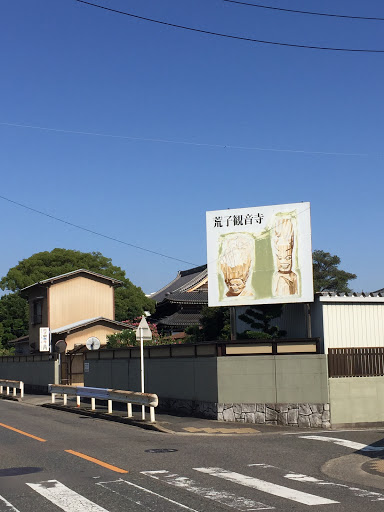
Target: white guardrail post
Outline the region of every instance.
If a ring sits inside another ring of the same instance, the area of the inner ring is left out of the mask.
[[[4,394],[4,386],[6,389],[6,395],[10,396],[10,388],[12,388],[12,396],[15,397],[17,396],[17,389],[20,389],[20,397],[23,398],[24,396],[24,384],[22,381],[8,380],[0,379],[0,394]]]
[[[127,403],[127,417],[132,419],[132,404],[149,407],[150,411],[150,422],[155,423],[155,408],[158,404],[158,399],[157,395],[153,394],[102,388],[96,388],[79,386],[61,385],[49,384],[48,389],[52,396],[52,403],[56,402],[56,395],[63,395],[63,405],[67,405],[67,395],[76,396],[76,405],[80,408],[80,401],[81,397],[90,398],[92,411],[96,410],[96,400],[106,400],[108,405],[108,414],[112,414],[113,410],[113,401]]]

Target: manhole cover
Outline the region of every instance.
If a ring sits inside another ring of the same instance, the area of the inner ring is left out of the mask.
[[[176,449],[168,449],[164,448],[166,449],[151,449],[145,450],[145,452],[152,453],[166,453],[179,451]]]

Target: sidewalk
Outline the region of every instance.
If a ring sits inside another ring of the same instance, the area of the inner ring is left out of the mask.
[[[62,398],[56,396],[56,404],[51,404],[51,395],[41,395],[25,394],[24,398],[17,397],[17,401],[32,406],[41,406],[111,421],[116,421],[146,429],[170,434],[189,435],[258,435],[264,433],[298,432],[297,427],[268,425],[257,425],[248,423],[232,422],[225,422],[209,419],[175,415],[167,413],[156,412],[156,419],[155,423],[150,423],[149,418],[149,412],[146,408],[146,420],[141,420],[141,407],[137,406],[133,406],[133,418],[127,418],[127,411],[123,404],[113,403],[113,414],[107,414],[107,401],[96,401],[96,410],[92,412],[90,402],[82,399],[80,407],[77,407],[75,398],[68,396],[67,406],[63,405]],[[4,395],[1,397],[7,399]]]

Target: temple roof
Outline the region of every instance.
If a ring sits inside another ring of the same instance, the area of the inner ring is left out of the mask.
[[[204,285],[207,280],[207,264],[184,271],[179,271],[175,279],[158,291],[150,295],[150,298],[159,303],[165,299],[172,302],[185,303],[194,303],[196,304],[207,303],[208,299],[207,289],[199,290],[199,287]]]
[[[170,327],[181,327],[183,328],[194,325],[198,325],[200,321],[202,315],[198,312],[190,313],[186,313],[182,311],[178,311],[173,314],[167,317],[162,318],[159,322],[159,324]]]

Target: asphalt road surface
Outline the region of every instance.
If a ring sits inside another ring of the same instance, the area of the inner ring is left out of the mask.
[[[51,511],[82,512],[153,511],[164,512],[252,510],[301,511],[313,510],[382,512],[384,508],[384,429],[332,431],[302,431],[262,433],[257,435],[235,435],[221,436],[185,434],[170,434],[144,430],[131,426],[0,399],[0,512],[42,512]]]

